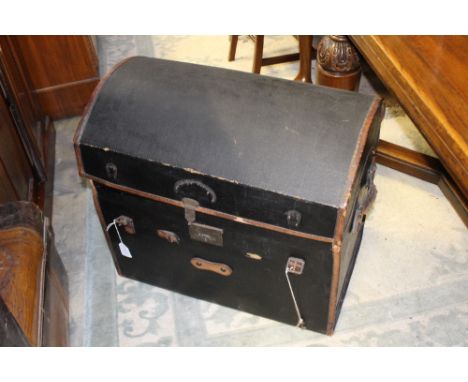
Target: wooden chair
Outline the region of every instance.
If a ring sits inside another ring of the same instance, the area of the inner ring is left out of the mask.
[[[249,35],[249,37],[255,44],[252,72],[259,74],[262,66],[266,66],[298,60],[300,59],[300,69],[298,74],[295,79],[304,82],[312,82],[311,77],[311,60],[315,49],[312,46],[312,36],[294,36],[299,42],[300,51],[301,52],[272,57],[263,57],[264,35]],[[236,52],[239,35],[230,35],[230,46],[228,58],[228,61],[234,61]]]

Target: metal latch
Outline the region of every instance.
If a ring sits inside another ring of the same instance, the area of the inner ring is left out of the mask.
[[[303,328],[304,326],[304,321],[301,314],[294,292],[292,286],[289,276],[289,274],[301,275],[303,273],[305,262],[303,259],[293,257],[289,257],[287,262],[285,270],[285,274],[288,284],[294,305],[296,312],[298,320],[296,326]]]
[[[197,201],[190,198],[183,198],[182,200],[184,207],[184,212],[185,218],[188,224],[189,230],[189,234],[192,240],[199,241],[204,243],[218,246],[223,247],[223,229],[199,223],[196,222],[196,208],[200,205]]]
[[[189,198],[184,198],[183,197],[182,202],[184,206],[185,218],[187,221],[189,225],[195,222],[196,218],[196,209],[199,205],[199,204],[196,200]]]

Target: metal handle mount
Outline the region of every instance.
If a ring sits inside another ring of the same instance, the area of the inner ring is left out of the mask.
[[[286,262],[285,275],[287,280],[291,295],[297,315],[298,321],[296,325],[297,327],[304,328],[304,322],[295,296],[289,276],[290,273],[297,275],[302,275],[305,264],[305,261],[302,259],[293,257],[289,257],[287,263]]]

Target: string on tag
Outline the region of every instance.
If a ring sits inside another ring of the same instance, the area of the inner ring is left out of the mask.
[[[107,225],[106,231],[109,231],[112,226],[114,226],[118,236],[119,240],[119,248],[121,252],[121,254],[125,257],[132,258],[132,257],[131,253],[128,247],[124,244],[118,228],[118,224],[115,218],[111,223]]]

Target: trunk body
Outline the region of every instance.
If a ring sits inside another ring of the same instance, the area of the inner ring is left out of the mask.
[[[198,298],[324,333],[332,334],[359,246],[366,209],[375,193],[372,179],[375,168],[373,154],[377,143],[381,118],[380,101],[368,96],[217,68],[138,57],[121,63],[100,83],[74,138],[80,173],[92,180],[95,204],[104,229],[113,222],[107,234],[117,269],[122,275]],[[126,256],[121,242],[129,249],[132,257]]]

